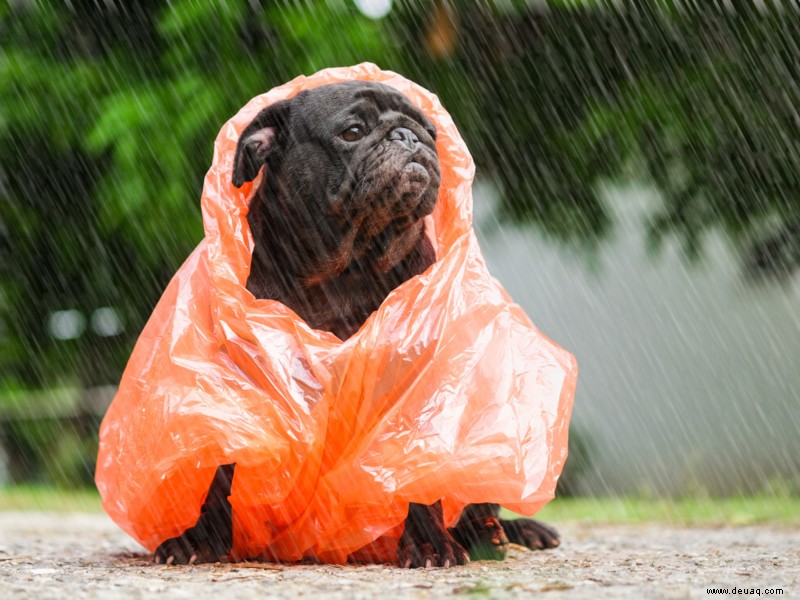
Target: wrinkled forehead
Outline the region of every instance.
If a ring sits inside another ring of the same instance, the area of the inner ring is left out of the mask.
[[[315,122],[321,125],[335,121],[349,115],[356,116],[366,119],[374,118],[389,111],[394,111],[407,115],[428,129],[435,131],[435,128],[429,119],[400,92],[390,86],[375,82],[359,81],[350,81],[321,86],[307,91],[302,98],[297,98],[302,101],[304,118],[308,121]]]

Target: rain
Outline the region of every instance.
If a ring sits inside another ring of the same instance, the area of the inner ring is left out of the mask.
[[[496,562],[459,587],[431,574],[419,583],[432,594],[475,592],[513,596],[512,584],[527,592],[551,589],[567,597],[598,592],[569,567],[580,561],[569,550],[594,531],[627,537],[632,526],[679,528],[724,528],[725,541],[709,540],[696,529],[704,557],[748,542],[763,556],[794,555],[792,564],[757,568],[750,580],[725,569],[650,584],[600,563],[592,576],[654,597],[673,584],[695,597],[716,585],[797,591],[800,500],[800,11],[795,2],[632,2],[515,0],[463,3],[446,0],[326,0],[321,2],[69,0],[63,3],[14,0],[0,8],[0,515],[0,530],[20,522],[10,537],[0,531],[0,591],[26,571],[18,556],[40,556],[26,542],[49,512],[97,519],[122,540],[81,555],[116,577],[133,569],[146,580],[151,556],[104,517],[94,479],[100,426],[140,334],[169,282],[205,236],[200,200],[220,127],[251,99],[295,78],[328,68],[373,63],[431,90],[452,117],[475,162],[474,227],[489,270],[542,333],[575,356],[579,370],[569,430],[569,453],[553,499],[537,517],[562,532],[558,549],[524,554],[513,582],[492,580]],[[309,587],[336,597],[337,584],[312,581]],[[80,577],[56,591],[80,593]],[[35,579],[21,594],[51,589]]]

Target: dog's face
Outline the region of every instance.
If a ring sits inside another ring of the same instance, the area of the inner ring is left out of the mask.
[[[302,92],[292,99],[274,104],[262,111],[242,133],[237,147],[232,180],[236,187],[254,179],[263,165],[267,164],[267,174],[253,202],[263,201],[267,218],[292,228],[297,240],[297,251],[306,254],[320,278],[340,272],[351,261],[361,258],[376,247],[384,253],[403,250],[395,241],[405,229],[433,211],[441,180],[435,144],[436,131],[431,122],[398,91],[379,83],[355,81],[328,85]]]

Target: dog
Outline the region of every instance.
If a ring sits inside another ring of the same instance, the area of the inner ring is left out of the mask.
[[[237,187],[254,180],[265,164],[269,170],[252,197],[247,218],[254,241],[251,269],[245,286],[256,298],[277,300],[292,309],[313,328],[328,331],[343,340],[351,337],[396,287],[430,267],[437,257],[425,230],[424,218],[434,211],[440,180],[435,127],[403,94],[381,83],[352,81],[321,86],[263,109],[240,134],[234,160],[232,182]],[[467,507],[454,528],[444,526],[441,502],[429,505],[411,503],[396,553],[399,565],[407,568],[460,565],[474,558],[503,558],[510,542],[536,549],[555,547],[560,541],[554,529],[530,519],[500,520],[498,504],[474,504]],[[233,544],[232,511],[228,499],[236,465],[219,466],[196,524],[179,536],[166,540],[155,550],[154,559],[157,563],[178,564],[219,561],[229,556]]]

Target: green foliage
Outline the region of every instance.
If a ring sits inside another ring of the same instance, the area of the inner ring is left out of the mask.
[[[101,501],[97,490],[93,488],[68,489],[43,485],[30,485],[0,486],[0,510],[23,511],[38,510],[52,512],[99,512],[101,508]]]
[[[16,420],[5,425],[6,438],[12,442],[13,460],[12,478],[18,481],[33,480],[39,483],[64,488],[73,488],[89,486],[93,482],[94,464],[98,443],[94,432],[100,420],[96,417],[93,423],[81,423],[60,419],[32,419]]]
[[[558,481],[557,492],[558,497],[576,496],[581,494],[581,478],[592,470],[592,457],[596,455],[596,448],[588,432],[572,424],[570,428],[569,436],[568,457]]]
[[[578,498],[555,498],[536,517],[546,522],[578,522],[586,524],[636,523],[645,522],[663,522],[690,525],[747,525],[759,523],[781,523],[795,526],[800,524],[800,498],[796,496],[782,496],[774,494],[770,489],[760,494],[749,496],[735,496],[728,498],[692,497],[673,499],[584,497]]]
[[[798,35],[796,14],[787,14],[755,15],[744,32],[729,14],[705,14],[669,25],[675,28],[675,41],[664,50],[673,62],[660,69],[648,68],[644,75],[625,84],[614,102],[597,103],[583,127],[585,134],[596,139],[611,139],[664,194],[664,207],[653,216],[649,227],[650,243],[656,249],[667,235],[677,235],[682,241],[686,255],[693,260],[701,255],[703,235],[713,229],[721,229],[743,247],[772,228],[779,230],[800,221],[800,205],[796,200],[800,187],[796,174],[800,154],[790,141],[800,133],[796,110],[800,97],[796,74],[796,53],[783,51],[784,45]]]

